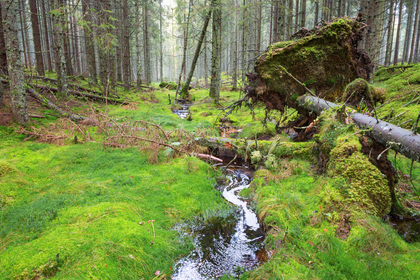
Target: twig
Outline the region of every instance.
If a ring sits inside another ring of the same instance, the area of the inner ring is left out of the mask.
[[[417,129],[420,118],[420,111],[419,114],[417,118],[416,122],[413,127],[413,132],[415,136],[417,133]]]
[[[390,149],[391,147],[391,146],[387,148],[378,155],[377,160],[379,160],[383,153],[384,153]]]
[[[403,115],[409,111],[405,111],[401,113],[396,116],[387,122],[390,122]]]
[[[280,64],[281,70],[283,71],[298,83],[305,88],[306,91],[311,94],[311,95],[316,97],[317,96],[302,83],[290,73],[282,66]]]

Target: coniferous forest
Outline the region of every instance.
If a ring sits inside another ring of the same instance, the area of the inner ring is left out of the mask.
[[[397,279],[420,279],[420,240],[420,0],[120,0],[0,0],[0,279]]]

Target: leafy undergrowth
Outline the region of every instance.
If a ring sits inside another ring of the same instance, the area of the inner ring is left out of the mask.
[[[0,206],[0,247],[1,279],[37,279],[42,276],[60,279],[153,279],[157,270],[161,272],[158,278],[170,274],[173,262],[191,250],[192,243],[180,236],[172,227],[179,221],[206,214],[210,211],[229,209],[213,186],[215,174],[207,164],[195,158],[183,157],[166,161],[161,159],[159,164],[149,164],[146,157],[135,149],[114,149],[104,150],[102,146],[94,143],[60,146],[30,142],[21,143],[22,137],[13,135],[10,129],[1,127],[2,146],[0,150]]]
[[[389,120],[393,124],[410,130],[417,118],[420,112],[420,64],[416,64],[409,68],[401,68],[391,69],[383,68],[375,73],[375,80],[378,85],[382,86],[388,90],[387,99],[384,104],[378,110],[378,114],[380,118],[386,121]],[[420,126],[417,131],[420,132]]]
[[[416,243],[410,244],[404,242],[391,226],[376,217],[362,213],[354,221],[347,240],[340,239],[340,234],[346,221],[335,221],[334,213],[328,212],[325,202],[332,193],[337,192],[338,185],[330,178],[323,177],[316,179],[308,163],[304,161],[290,160],[286,159],[280,164],[293,170],[287,174],[270,173],[266,170],[257,172],[254,179],[252,192],[255,197],[260,218],[264,220],[269,234],[266,239],[267,247],[270,251],[272,256],[269,262],[262,265],[254,271],[246,273],[243,279],[418,279],[420,275],[418,264],[420,260],[420,244]]]

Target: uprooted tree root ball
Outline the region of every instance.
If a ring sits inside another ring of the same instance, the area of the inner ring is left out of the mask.
[[[341,98],[345,88],[349,83],[358,78],[362,78],[368,80],[372,69],[372,62],[366,53],[362,50],[357,49],[357,44],[362,38],[361,32],[365,25],[355,20],[346,18],[340,18],[321,27],[317,27],[304,34],[307,36],[295,41],[279,42],[269,46],[266,52],[259,57],[256,63],[255,72],[248,75],[250,85],[247,89],[249,97],[256,101],[263,101],[269,110],[273,109],[284,111],[284,105],[300,110],[295,103],[296,99],[307,92],[306,88],[326,100],[333,101]]]

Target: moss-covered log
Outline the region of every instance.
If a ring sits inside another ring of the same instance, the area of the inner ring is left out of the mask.
[[[84,119],[85,119],[85,117],[75,114],[65,112],[64,110],[43,96],[32,89],[29,89],[28,91],[30,95],[40,102],[43,105],[57,112],[62,116],[70,119],[74,121],[80,121]]]
[[[321,27],[317,27],[310,31],[306,37],[295,41],[279,42],[269,46],[266,52],[258,58],[254,73],[248,75],[249,82],[248,95],[255,101],[263,101],[268,109],[275,109],[283,111],[285,105],[298,109],[295,102],[298,97],[304,94],[309,90],[314,94],[330,101],[335,101],[342,96],[345,88],[349,83],[358,78],[369,79],[371,71],[371,61],[365,52],[356,48],[358,43],[362,39],[361,32],[363,24],[352,19],[340,18]]]
[[[350,115],[353,121],[359,128],[367,130],[367,135],[369,136],[379,143],[390,147],[394,150],[411,159],[416,161],[420,161],[420,135],[416,135],[412,132],[386,122],[364,114],[358,113],[353,113],[348,115]],[[338,105],[316,97],[310,96],[306,96],[299,98],[297,104],[306,111],[314,112],[319,115],[322,111],[337,107]]]

